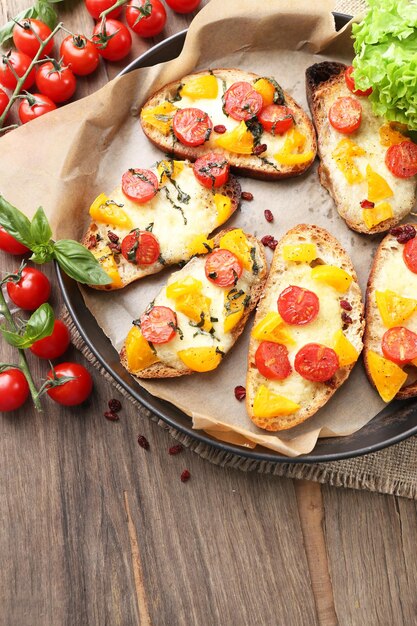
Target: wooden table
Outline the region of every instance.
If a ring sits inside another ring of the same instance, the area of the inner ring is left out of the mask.
[[[119,395],[94,371],[95,391],[87,405],[73,411],[44,400],[44,413],[37,414],[29,403],[17,413],[0,415],[0,626],[148,626],[293,626],[334,625],[357,626],[416,624],[416,503],[404,499],[227,469],[213,465],[187,450],[177,456],[170,456],[167,449],[175,443],[166,431],[150,421],[139,420],[135,408],[124,398],[120,422],[111,423],[102,416],[109,398]],[[129,61],[158,41],[186,27],[193,16],[177,16],[168,9],[169,19],[163,35],[152,41],[136,39],[130,58],[107,67],[103,64],[93,77],[78,82],[77,98],[97,90]],[[93,23],[82,2],[70,2],[66,8],[56,5],[68,29],[90,33]],[[1,0],[0,23],[27,6],[28,0]],[[39,381],[48,367],[32,358],[30,362]],[[1,272],[14,268],[10,258],[0,252]],[[137,445],[138,433],[146,436],[151,444],[148,452]],[[60,296],[52,269],[53,303],[59,308]],[[192,473],[188,484],[179,480],[184,467]],[[11,358],[11,351],[1,343],[2,359]],[[84,360],[73,348],[67,359]]]

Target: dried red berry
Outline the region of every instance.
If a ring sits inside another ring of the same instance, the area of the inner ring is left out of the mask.
[[[251,192],[243,191],[241,194],[241,198],[246,201],[252,201],[254,196],[253,195]]]
[[[245,387],[239,385],[235,387],[234,392],[235,396],[237,400],[242,401],[246,396],[246,391]]]
[[[112,243],[116,243],[116,245],[119,241],[119,236],[113,232],[109,230],[107,234],[109,239]]]
[[[109,242],[109,247],[113,252],[121,254],[121,245],[117,243]]]
[[[104,412],[104,417],[110,421],[118,421],[119,419],[119,415],[118,417],[117,413],[111,411],[108,411]]]
[[[262,237],[261,241],[264,246],[268,247],[272,250],[276,250],[275,249],[278,243],[276,239],[271,235],[264,235],[266,236]]]
[[[352,323],[352,318],[349,316],[344,312],[342,312],[341,318],[345,325],[353,324]]]
[[[170,455],[176,455],[182,452],[183,451],[183,447],[182,444],[177,444],[171,447],[170,447],[168,451]]]
[[[139,435],[137,440],[140,447],[145,448],[143,449],[148,450],[149,448],[149,443],[147,439],[142,435]]]
[[[345,310],[346,311],[351,311],[352,309],[352,305],[346,300],[341,300],[340,303],[341,308]]]
[[[120,411],[122,408],[121,402],[118,400],[114,398],[110,400],[109,400],[108,404],[109,408],[111,411],[116,413]]]
[[[408,224],[408,225],[394,227],[388,232],[395,237],[398,243],[403,244],[407,243],[411,239],[415,238],[416,234],[416,228],[412,225]]]
[[[267,145],[265,144],[261,144],[259,145],[254,147],[253,152],[253,154],[257,156],[261,154],[267,150]]]
[[[227,131],[226,126],[220,124],[214,126],[213,129],[214,132],[219,134],[223,134]]]
[[[182,482],[187,482],[189,479],[191,475],[188,469],[186,469],[181,473],[181,477],[180,477]]]
[[[273,214],[272,213],[269,209],[267,209],[264,211],[264,215],[267,222],[273,222],[274,218]]]
[[[361,200],[360,204],[363,209],[374,208],[375,204],[375,203],[370,201],[366,199],[362,201]]]

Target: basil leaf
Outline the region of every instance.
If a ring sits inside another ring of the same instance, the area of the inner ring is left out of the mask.
[[[24,10],[15,16],[14,20],[8,21],[5,25],[0,28],[0,46],[2,46],[12,38],[13,30],[15,26],[15,21],[20,21],[25,18],[34,17],[35,15],[35,10],[33,6]]]
[[[32,248],[31,225],[29,220],[23,213],[6,201],[4,197],[0,195],[0,225],[13,237],[18,241],[29,248]]]
[[[31,226],[31,235],[32,239],[35,244],[47,244],[50,240],[52,236],[52,232],[48,220],[42,207],[39,207],[36,212],[32,219]]]
[[[52,31],[57,22],[57,14],[53,7],[47,1],[43,0],[39,0],[35,5],[35,10],[39,19],[49,26]]]
[[[23,337],[17,333],[13,331],[10,331],[4,328],[5,327],[0,327],[0,330],[4,338],[7,342],[10,345],[14,347],[21,348],[24,341]]]
[[[54,258],[54,244],[51,240],[49,243],[38,245],[34,245],[32,249],[33,253],[29,260],[30,260],[37,264],[43,264],[50,261]]]
[[[27,342],[23,347],[28,348],[36,341],[52,334],[54,326],[54,313],[52,307],[47,303],[45,303],[36,309],[27,322],[24,334],[22,338]]]
[[[80,244],[71,240],[59,240],[54,245],[54,256],[62,270],[69,276],[81,283],[96,285],[102,285],[109,284],[113,281],[102,268],[97,260],[90,251]]]

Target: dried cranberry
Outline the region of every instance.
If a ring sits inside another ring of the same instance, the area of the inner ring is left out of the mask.
[[[411,239],[415,238],[416,234],[416,228],[412,225],[408,224],[408,225],[394,227],[388,232],[395,237],[398,243],[403,244],[407,243]]]
[[[242,401],[246,396],[246,391],[245,387],[239,385],[235,387],[234,392],[235,396],[237,400]]]
[[[109,400],[108,405],[110,410],[115,413],[119,412],[122,408],[121,402],[119,400],[112,398],[114,399]]]
[[[341,300],[340,303],[341,308],[345,310],[346,311],[351,311],[352,309],[352,305],[346,300]]]
[[[272,213],[269,209],[267,209],[264,211],[264,215],[267,222],[273,222],[274,218],[273,214]]]
[[[253,154],[257,156],[263,153],[267,150],[267,145],[265,144],[259,144],[259,145],[254,147],[253,152]]]
[[[97,242],[96,237],[94,234],[92,234],[88,237],[87,244],[87,248],[90,249],[95,247]]]
[[[120,254],[121,252],[121,245],[117,243],[109,242],[109,247],[112,251]]]
[[[227,131],[226,126],[220,124],[214,126],[213,129],[214,132],[219,134],[223,134]]]
[[[110,411],[106,411],[105,413],[104,411],[104,416],[107,420],[112,421],[118,421],[119,419],[119,415],[118,417],[117,413]]]
[[[139,435],[137,440],[140,447],[145,448],[143,449],[148,450],[149,448],[149,443],[147,439],[142,435]]]
[[[342,320],[346,326],[347,325],[352,324],[352,319],[351,317],[346,314],[348,313],[342,312],[341,316]]]
[[[251,192],[243,191],[241,194],[241,198],[246,201],[252,201],[254,196],[253,195]]]
[[[116,245],[119,241],[119,236],[113,232],[109,230],[107,234],[109,239],[112,243],[116,243]]]
[[[366,199],[362,201],[361,200],[360,204],[363,209],[367,209],[374,208],[375,204],[375,203],[370,201]]]
[[[181,473],[181,477],[180,477],[182,482],[187,482],[189,479],[191,475],[188,469],[186,469]]]
[[[274,249],[276,248],[278,243],[276,239],[271,235],[264,235],[266,236],[262,237],[261,241],[264,246],[268,247],[272,250],[276,250]]]
[[[170,447],[168,451],[170,455],[176,455],[182,452],[183,451],[183,447],[182,444],[177,444],[171,447]]]

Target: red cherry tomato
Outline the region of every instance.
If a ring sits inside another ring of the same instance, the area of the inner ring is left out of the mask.
[[[25,267],[21,273],[21,278],[17,283],[11,282],[7,282],[7,291],[10,298],[17,306],[25,310],[32,311],[36,309],[42,304],[48,301],[51,292],[51,288],[49,280],[45,274],[33,267]]]
[[[1,56],[0,63],[0,84],[7,89],[14,90],[17,84],[17,80],[9,66],[10,64],[13,68],[14,72],[21,78],[26,72],[31,64],[32,60],[29,56],[21,52],[12,50],[11,52]],[[35,68],[32,68],[23,85],[23,89],[25,90],[29,89],[35,83]]]
[[[0,116],[3,114],[9,102],[9,98],[5,91],[4,90],[0,88]]]
[[[131,35],[127,27],[120,21],[113,19],[107,19],[103,25],[102,21],[97,23],[93,31],[92,41],[101,56],[105,59],[111,61],[117,61],[122,59],[129,54],[132,44],[132,40]]]
[[[354,70],[353,66],[349,66],[345,72],[345,81],[348,88],[353,94],[361,97],[368,96],[372,93],[373,89],[371,87],[364,91],[355,88],[355,84],[352,75],[352,73]]]
[[[65,377],[72,377],[73,379],[58,386],[52,387],[47,390],[48,395],[56,402],[65,406],[73,406],[78,405],[85,401],[90,396],[93,386],[92,377],[85,367],[77,363],[64,362],[55,366],[53,370],[48,371],[47,379],[53,380],[55,377],[59,379]]]
[[[233,84],[227,89],[224,95],[224,109],[227,115],[238,121],[248,120],[257,115],[263,107],[263,100],[261,94],[256,91],[250,83],[241,81]]]
[[[411,141],[405,141],[398,144],[396,144],[389,147],[386,153],[385,160],[386,167],[397,177],[402,178],[408,178],[417,174],[417,144]]]
[[[316,294],[309,290],[296,286],[290,286],[282,291],[277,301],[278,311],[281,316],[286,323],[292,325],[304,325],[309,323],[317,317],[319,310],[319,300]]]
[[[403,259],[406,265],[410,271],[417,274],[417,238],[413,238],[406,243],[403,250]]]
[[[157,238],[150,232],[137,229],[127,235],[123,240],[121,246],[122,255],[126,260],[139,265],[151,265],[157,261],[160,255],[160,247]]]
[[[126,20],[130,28],[137,34],[142,37],[152,37],[161,33],[164,28],[166,21],[166,11],[160,0],[130,0],[126,8]]]
[[[198,146],[203,144],[209,139],[213,125],[211,120],[208,114],[197,108],[189,108],[179,109],[175,114],[173,118],[173,130],[176,137],[183,145],[190,146]]]
[[[15,368],[11,368],[0,373],[0,412],[12,411],[21,407],[25,402],[29,394],[29,387],[26,378],[20,369]]]
[[[288,349],[284,345],[268,341],[264,341],[259,344],[255,354],[255,363],[260,374],[269,379],[276,380],[282,380],[288,377],[292,370],[288,357]]]
[[[45,41],[51,34],[51,29],[44,23],[38,19],[27,18],[20,22],[15,24],[13,31],[13,40],[16,47],[19,51],[28,55],[29,57],[34,58],[40,47],[39,39]],[[41,56],[48,56],[53,47],[53,37],[45,47]]]
[[[347,96],[349,97],[339,97],[330,107],[328,115],[330,124],[339,132],[343,134],[351,134],[359,128],[361,123],[362,107],[359,101],[353,97]]]
[[[36,74],[36,84],[40,92],[49,97],[53,102],[58,103],[64,102],[70,99],[76,90],[76,79],[70,68],[66,66],[60,67],[59,63],[48,61],[40,66]]]
[[[294,122],[292,111],[287,107],[283,105],[271,104],[262,109],[259,115],[259,120],[264,130],[274,135],[282,134],[288,131],[293,126]]]
[[[122,179],[122,191],[127,197],[135,202],[144,203],[152,199],[158,191],[158,180],[156,176],[151,170],[143,169],[134,169],[132,168],[123,174]]]
[[[70,35],[62,41],[60,48],[60,55],[65,65],[69,66],[74,74],[82,76],[88,75],[95,71],[99,64],[100,60],[100,56],[94,44],[83,35]]]
[[[228,287],[236,284],[242,273],[243,269],[240,260],[230,251],[223,249],[216,249],[206,257],[205,264],[205,274],[209,281],[221,287]]]
[[[70,343],[70,335],[67,326],[60,320],[55,320],[52,334],[35,342],[30,348],[31,352],[40,358],[49,359],[54,359],[63,355],[67,349]]]
[[[211,189],[220,187],[227,183],[229,176],[230,165],[229,164],[222,154],[208,153],[197,159],[192,167],[196,178],[203,186]]]
[[[21,255],[26,253],[30,251],[27,247],[22,244],[10,235],[4,228],[0,226],[0,249],[13,255]]]
[[[167,5],[176,12],[184,14],[194,11],[200,4],[201,0],[166,0]]]
[[[148,312],[143,314],[140,319],[141,333],[146,340],[154,344],[163,344],[168,342],[175,336],[177,324],[177,317],[174,311],[168,307],[162,306],[155,306]]]
[[[386,331],[383,336],[381,345],[384,356],[388,359],[400,365],[405,365],[417,357],[417,334],[404,327],[393,327]]]
[[[57,108],[56,104],[47,96],[43,94],[37,93],[35,94],[31,94],[26,98],[22,100],[19,106],[18,112],[21,123],[24,124],[53,110]]]
[[[114,0],[85,0],[85,5],[87,10],[94,19],[97,20],[99,19],[101,13],[111,7],[115,3]],[[111,18],[117,18],[122,12],[123,8],[124,7],[120,6],[109,13],[106,17],[110,19]]]
[[[323,345],[314,343],[307,344],[297,352],[294,362],[294,368],[304,379],[316,382],[324,382],[330,379],[336,372],[339,368],[339,362],[338,357],[334,350]]]

